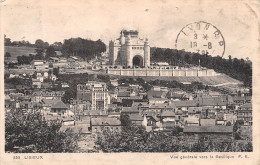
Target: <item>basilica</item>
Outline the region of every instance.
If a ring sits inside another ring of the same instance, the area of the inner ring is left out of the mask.
[[[150,48],[147,37],[146,39],[139,38],[139,33],[138,31],[130,30],[122,30],[119,38],[113,41],[110,41],[109,46],[109,64],[112,65],[119,65],[124,67],[125,68],[131,68],[135,67],[146,68],[150,67]]]

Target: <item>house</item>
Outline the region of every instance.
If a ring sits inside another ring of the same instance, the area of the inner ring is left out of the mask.
[[[51,111],[49,112],[59,115],[69,115],[69,111],[67,105],[62,102],[61,100],[57,100],[56,102],[52,104],[51,109]]]
[[[49,62],[54,63],[55,63],[59,62],[59,58],[55,57],[50,57]]]
[[[37,78],[35,79],[37,79],[41,82],[43,82],[45,78],[42,76],[37,76]]]
[[[149,114],[145,114],[143,120],[142,125],[145,126],[147,132],[150,132],[152,130],[162,130],[162,125],[160,121],[160,118],[159,117],[148,113]]]
[[[186,118],[184,118],[184,125],[189,126],[199,126],[199,118],[195,116],[189,116]]]
[[[193,100],[193,98],[192,94],[186,93],[182,91],[180,92],[181,91],[176,91],[172,89],[170,90],[169,91],[166,96],[168,99],[174,100],[178,101],[176,100]]]
[[[20,109],[25,113],[31,111],[40,111],[42,108],[42,104],[28,101],[21,101],[19,104],[19,109]]]
[[[141,126],[143,121],[143,116],[141,114],[137,113],[134,113],[132,114],[129,115],[132,125],[133,124]]]
[[[143,110],[141,107],[143,113],[150,113],[154,115],[159,115],[157,114],[161,115],[162,111],[165,110],[171,111],[175,111],[176,107],[175,104],[174,104],[171,102],[167,102],[163,103],[153,103],[151,104],[150,102],[148,109],[147,108],[143,108]]]
[[[12,72],[9,76],[9,78],[13,78],[17,77],[17,75],[13,73]]]
[[[46,72],[43,72],[43,75],[44,79],[48,78],[49,75],[48,72],[44,71]]]
[[[107,111],[99,110],[84,110],[83,112],[78,115],[88,116],[93,118],[100,117],[108,117],[108,115]]]
[[[200,119],[200,126],[215,126],[216,124],[216,120],[214,119]]]
[[[111,84],[116,87],[118,86],[118,79],[112,79],[114,80],[110,80]]]
[[[244,122],[244,125],[249,126],[253,125],[252,124],[252,103],[247,103],[242,105],[238,108],[237,113],[237,120],[240,120]]]
[[[51,74],[50,78],[52,81],[56,81],[57,79],[56,75],[52,74]]]
[[[108,112],[108,117],[114,117],[119,119],[121,114],[120,112]]]
[[[41,88],[41,81],[37,79],[32,79],[32,88]]]
[[[75,121],[74,117],[73,117],[67,116],[69,117],[64,118],[63,117],[61,121],[62,125],[67,126],[74,126],[75,125]]]
[[[215,142],[228,142],[232,141],[233,137],[233,126],[218,126],[214,125],[216,126],[184,126],[183,132],[184,134],[184,140],[188,142],[189,144],[193,144],[199,142],[197,141],[201,139],[205,140],[205,143],[209,143],[210,141]]]
[[[139,112],[139,111],[138,107],[122,107],[121,114],[128,114],[129,115],[134,114],[138,114]]]
[[[164,91],[151,90],[147,92],[147,96],[149,100],[153,98],[166,98],[166,96],[167,92],[165,91]]]
[[[232,113],[227,113],[229,114],[224,114],[224,118],[223,118],[225,123],[223,124],[227,125],[229,123],[232,125],[234,125],[237,119],[237,115],[236,115]]]
[[[199,105],[200,107],[215,108],[222,109],[226,109],[227,105],[227,100],[220,97],[215,98],[213,97],[200,97],[202,98],[198,98]]]
[[[37,66],[43,65],[44,63],[44,61],[42,60],[33,60],[31,63],[34,67]]]
[[[252,97],[253,96],[235,96],[234,98],[233,96],[233,101],[235,104],[240,106],[241,105],[245,104],[246,103],[251,103]]]
[[[161,104],[167,102],[168,102],[170,101],[166,98],[150,98],[149,101],[150,104],[157,104],[157,103]]]
[[[91,121],[92,133],[99,133],[105,130],[113,132],[120,132],[121,130],[121,124],[120,120],[116,118],[104,117],[98,117],[96,118],[92,118]]]
[[[165,110],[163,112],[162,110],[161,117],[162,126],[163,130],[168,130],[173,129],[176,125],[175,113],[173,111]]]
[[[197,118],[201,117],[202,109],[202,107],[189,107],[188,110],[188,115],[191,116],[196,116]]]
[[[65,93],[64,91],[47,91],[41,90],[43,91],[34,91],[31,96],[32,101],[39,102],[43,99],[52,99],[50,100],[56,99],[61,100],[61,99]]]
[[[91,117],[87,116],[80,116],[79,121],[78,119],[75,123],[75,126],[78,128],[76,129],[81,128],[81,133],[83,134],[87,134],[91,133]]]
[[[47,83],[43,83],[41,84],[41,88],[43,88],[48,89],[52,87],[52,84],[48,82]]]
[[[69,88],[69,84],[65,82],[66,83],[61,83],[62,88]],[[56,81],[56,78],[53,78],[52,81]],[[56,77],[56,76],[55,75],[55,77]]]
[[[42,99],[40,103],[42,104],[42,107],[44,111],[42,111],[46,114],[50,113],[51,112],[51,108],[53,104],[57,103],[59,100],[57,99]]]
[[[173,102],[176,106],[178,110],[181,110],[186,111],[191,107],[198,107],[199,106],[199,102],[195,100],[187,100],[183,101],[173,101]]]

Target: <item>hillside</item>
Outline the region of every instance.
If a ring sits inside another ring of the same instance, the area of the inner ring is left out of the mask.
[[[4,60],[15,61],[17,61],[17,56],[21,56],[24,55],[29,56],[29,54],[35,54],[35,48],[29,47],[19,47],[9,46],[5,46],[5,48],[4,52],[9,52],[11,54],[11,58],[7,59]]]
[[[17,56],[23,56],[21,55],[29,56],[29,54],[33,54],[34,55],[36,54],[35,49],[37,48],[29,47],[25,47],[9,46],[5,46],[5,48],[4,52],[9,52],[11,54],[11,58],[5,58],[5,61],[12,61],[17,62]],[[58,54],[56,55],[61,55],[61,51],[54,51]]]
[[[231,54],[230,56],[229,54],[228,59],[223,58],[219,56],[215,57],[208,54],[201,55],[201,54],[196,53],[186,52],[182,50],[171,49],[159,48],[152,47],[151,50],[151,63],[156,62],[167,62],[171,65],[184,66],[196,66],[200,65],[201,66],[209,69],[213,69],[217,72],[219,73],[223,73],[229,76],[242,82],[243,82],[244,86],[251,87],[252,87],[252,62],[248,59],[250,58],[244,59],[232,58]]]
[[[242,82],[232,78],[224,74],[222,74],[218,76],[202,77],[149,77],[151,76],[145,77],[140,77],[143,79],[147,81],[151,80],[153,81],[159,79],[157,80],[172,81],[177,81],[181,83],[202,82],[201,83],[205,84],[203,85],[216,86],[223,88],[227,88],[230,89],[235,88],[243,84]],[[137,78],[139,77],[124,76],[110,75],[111,78],[116,78],[120,79],[125,78]]]

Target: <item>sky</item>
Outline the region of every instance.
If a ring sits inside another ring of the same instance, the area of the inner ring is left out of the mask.
[[[113,40],[119,37],[119,34],[122,29],[137,29],[140,36],[149,38],[150,46],[166,48],[175,48],[175,41],[178,34],[182,28],[191,23],[199,21],[204,21],[212,24],[220,30],[225,40],[226,48],[223,58],[228,58],[228,55],[238,58],[243,58],[250,57],[257,51],[259,40],[259,24],[258,19],[259,3],[252,1],[246,3],[247,1],[227,1],[221,0],[217,1],[201,0],[195,1],[145,0],[141,1],[135,0],[99,0],[95,1],[91,0],[65,0],[61,1],[55,0],[7,0],[1,3],[1,16],[3,32],[14,41],[27,40],[33,43],[39,38],[50,43],[57,41],[61,42],[65,39],[76,37],[86,38],[94,40],[100,39],[108,45],[109,40]]]

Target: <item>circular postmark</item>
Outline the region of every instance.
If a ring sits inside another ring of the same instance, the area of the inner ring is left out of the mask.
[[[203,55],[206,54],[213,56],[219,56],[223,57],[223,56],[225,52],[225,41],[223,36],[218,28],[211,24],[203,21],[198,21],[200,22],[195,22],[187,25],[181,29],[177,36],[175,44],[176,49],[183,50],[190,52],[193,52],[198,53]]]

